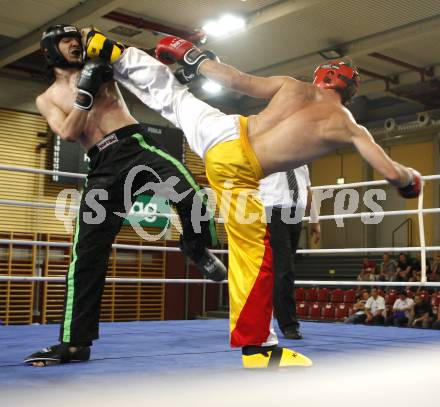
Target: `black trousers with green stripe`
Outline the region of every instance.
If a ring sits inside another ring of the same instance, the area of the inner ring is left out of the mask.
[[[125,188],[132,203],[136,198],[132,195],[142,187],[146,188],[146,193],[158,192],[169,199],[175,208],[180,218],[183,230],[181,245],[183,252],[195,261],[203,254],[205,247],[218,244],[212,215],[205,216],[209,210],[198,185],[189,171],[177,160],[172,157],[152,139],[148,135],[140,125],[131,125],[120,129],[104,140],[101,150],[91,158],[90,169],[80,205],[75,232],[72,257],[66,279],[66,288],[63,317],[60,334],[60,341],[76,345],[90,345],[98,336],[98,327],[101,301],[112,244],[123,223],[123,218],[116,213],[125,213],[130,209],[126,207],[127,197],[124,197],[124,187],[131,170],[138,166],[147,166],[151,169],[138,172],[130,183],[132,188]],[[198,212],[202,217],[196,220]],[[167,180],[173,180],[168,185]]]

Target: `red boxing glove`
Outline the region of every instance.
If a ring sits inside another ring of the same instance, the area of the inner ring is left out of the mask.
[[[187,83],[199,75],[199,67],[206,59],[217,60],[215,54],[210,51],[203,51],[198,48],[192,43],[181,38],[173,36],[169,36],[160,40],[155,50],[156,58],[161,62],[168,65],[176,62],[182,66],[185,78],[186,78],[185,83]]]
[[[174,36],[169,36],[160,40],[156,47],[155,53],[158,60],[164,64],[169,65],[180,61],[184,59],[186,53],[196,46],[192,43],[181,38]]]
[[[409,168],[409,169],[411,173],[411,178],[410,182],[407,186],[399,188],[398,189],[399,194],[404,198],[407,199],[416,198],[420,195],[422,186],[422,181],[421,174],[417,171],[411,168]]]

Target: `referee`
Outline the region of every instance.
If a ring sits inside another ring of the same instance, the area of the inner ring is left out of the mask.
[[[269,223],[270,241],[273,253],[274,279],[275,277],[273,297],[274,311],[281,331],[286,339],[302,339],[296,314],[296,308],[294,290],[295,275],[292,259],[296,252],[298,247],[302,226],[302,218],[307,210],[310,210],[310,230],[314,244],[320,241],[320,227],[317,212],[312,204],[311,184],[309,174],[308,167],[305,165],[298,168],[284,172],[275,173],[265,178],[260,181],[260,195],[266,210],[267,219]]]

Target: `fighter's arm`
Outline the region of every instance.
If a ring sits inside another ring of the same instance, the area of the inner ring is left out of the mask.
[[[252,97],[259,98],[272,98],[282,87],[291,85],[297,82],[294,78],[283,76],[261,77],[245,73],[229,65],[213,60],[206,60],[200,67],[199,72],[205,77],[225,87]]]
[[[188,82],[197,76],[202,75],[208,79],[212,80],[225,87],[250,96],[258,98],[271,98],[284,86],[288,84],[297,82],[293,78],[278,76],[266,78],[244,73],[233,67],[219,62],[216,56],[210,51],[205,51],[200,49],[190,42],[181,38],[173,36],[169,36],[160,40],[156,48],[156,57],[162,62],[166,64],[171,64],[176,62],[183,67],[183,77]]]
[[[102,84],[109,81],[113,78],[113,71],[111,65],[101,60],[96,60],[92,61],[88,61],[83,68],[80,74],[76,85],[77,89],[77,96],[72,108],[68,115],[55,104],[47,93],[45,93],[37,97],[36,103],[40,112],[47,120],[52,130],[58,134],[65,140],[74,141],[81,135],[85,127],[88,113],[91,109],[94,103],[94,99]]]
[[[373,138],[366,128],[351,122],[348,124],[350,131],[351,139],[354,145],[364,159],[388,181],[393,185],[399,188],[407,187],[411,182],[413,175],[410,169],[392,160],[379,145],[375,142]]]
[[[69,141],[75,141],[82,133],[86,124],[88,112],[80,109],[72,109],[70,113],[66,114],[55,104],[51,100],[46,94],[39,95],[36,100],[36,104],[38,109],[42,115],[47,121],[51,130],[63,139]]]

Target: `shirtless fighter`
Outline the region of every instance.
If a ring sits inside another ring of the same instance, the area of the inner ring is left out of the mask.
[[[260,114],[248,117],[224,114],[193,96],[188,89],[177,81],[169,68],[140,50],[128,47],[113,63],[115,79],[151,108],[183,130],[190,146],[205,161],[207,177],[218,198],[226,191],[230,205],[219,204],[227,221],[225,225],[228,234],[229,252],[229,281],[231,346],[242,347],[243,366],[249,368],[264,368],[270,366],[310,365],[311,361],[302,355],[284,348],[277,348],[277,340],[270,328],[273,280],[271,251],[261,202],[253,194],[243,204],[239,194],[253,191],[257,193],[260,179],[272,173],[299,167],[340,147],[353,145],[367,162],[396,187],[405,199],[419,196],[422,183],[420,174],[391,160],[364,127],[358,125],[345,105],[356,93],[359,83],[357,70],[343,62],[332,62],[319,66],[315,71],[313,84],[302,82],[289,77],[259,77],[247,74],[215,60],[211,52],[202,51],[186,40],[175,37],[166,37],[160,41],[156,49],[156,56],[167,65],[176,62],[182,66],[179,73],[180,80],[188,80],[201,75],[229,88],[254,97],[271,99],[268,105]],[[91,47],[97,55],[93,32],[89,32],[86,41],[86,54]],[[253,222],[243,222],[251,214],[258,214]]]
[[[24,362],[39,365],[89,360],[91,342],[98,338],[98,328],[100,305],[111,247],[124,219],[114,213],[125,213],[129,209],[124,206],[124,182],[129,171],[136,166],[143,165],[152,168],[164,182],[174,175],[174,195],[168,197],[180,216],[183,232],[180,243],[182,251],[192,259],[203,274],[216,281],[223,280],[227,274],[224,265],[206,247],[218,243],[213,218],[197,183],[183,164],[171,156],[152,139],[144,129],[130,114],[112,75],[112,65],[98,58],[84,63],[80,32],[78,28],[66,25],[52,25],[42,34],[41,47],[49,67],[54,73],[54,83],[36,99],[37,106],[53,131],[65,140],[80,142],[90,158],[90,169],[83,193],[76,225],[71,262],[67,274],[63,317],[60,334],[60,344],[39,351],[26,358]],[[93,211],[88,204],[91,200],[95,200],[106,209],[106,216],[102,222],[88,222],[83,213]],[[133,182],[131,194],[149,182],[153,185],[158,181],[152,173],[144,171],[138,173]],[[193,228],[191,217],[192,206],[196,200],[202,209],[200,229]],[[173,201],[173,196],[179,195],[186,196],[178,202]]]

